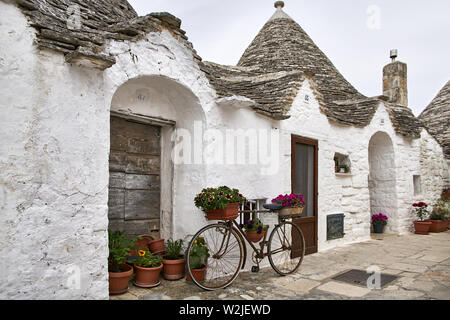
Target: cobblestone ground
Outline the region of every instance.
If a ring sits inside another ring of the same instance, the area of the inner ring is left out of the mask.
[[[257,274],[245,272],[240,274],[236,281],[228,288],[213,292],[205,292],[193,285],[187,283],[183,280],[172,282],[161,280],[161,285],[151,289],[143,289],[135,287],[131,283],[129,292],[120,296],[111,297],[111,300],[287,300],[338,300],[347,299],[382,300],[386,299],[393,300],[399,299],[406,300],[416,299],[425,300],[450,300],[450,231],[424,236],[415,235],[399,236],[388,235],[375,237],[370,241],[338,248],[312,255],[306,256],[302,265],[296,274],[286,277],[280,277],[270,268],[264,269]],[[379,290],[370,290],[365,286],[352,285],[332,280],[335,276],[352,269],[366,270],[373,265],[380,267],[382,273],[398,276],[398,279]]]

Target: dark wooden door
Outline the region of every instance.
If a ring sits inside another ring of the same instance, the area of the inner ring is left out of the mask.
[[[318,141],[296,136],[292,136],[292,192],[298,194],[302,194],[306,202],[306,206],[303,213],[302,217],[294,220],[294,223],[300,227],[305,238],[306,254],[316,253],[318,250],[318,219],[317,215],[318,209],[318,203],[317,199],[318,193]]]
[[[111,117],[111,147],[109,163],[110,171],[109,200],[109,227],[113,230],[120,230],[131,236],[159,232],[160,226],[160,175],[161,157],[160,128],[144,124],[133,122],[117,117]]]

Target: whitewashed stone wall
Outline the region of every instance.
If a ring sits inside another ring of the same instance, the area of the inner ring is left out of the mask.
[[[103,78],[101,71],[76,68],[66,64],[62,55],[46,51],[38,51],[33,45],[35,31],[27,26],[26,19],[15,5],[0,2],[0,134],[2,140],[0,144],[0,256],[0,299],[108,299],[107,264],[108,251],[107,236],[108,139],[108,112],[102,86]]]

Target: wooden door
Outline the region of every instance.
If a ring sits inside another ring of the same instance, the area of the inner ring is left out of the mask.
[[[294,219],[294,223],[300,227],[305,238],[306,254],[316,253],[318,250],[318,216],[317,218],[318,207],[318,141],[296,136],[292,136],[292,192],[298,194],[302,194],[306,202],[306,206],[300,219]]]
[[[109,199],[109,229],[122,231],[126,234],[133,236],[151,233],[158,233],[160,228],[160,179],[161,155],[160,128],[130,121],[117,117],[111,117],[111,149],[109,162],[110,172]]]

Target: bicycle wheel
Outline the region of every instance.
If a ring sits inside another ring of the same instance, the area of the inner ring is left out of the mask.
[[[273,269],[280,275],[285,276],[296,272],[302,263],[305,252],[305,241],[302,233],[299,227],[291,222],[284,222],[274,228],[270,236],[268,246],[268,255],[269,261]]]
[[[235,229],[224,224],[215,224],[206,227],[201,230],[194,236],[187,249],[186,256],[186,268],[189,275],[193,282],[202,289],[211,291],[224,288],[230,285],[238,276],[244,261],[244,244]],[[192,267],[196,268],[199,267],[198,260],[199,244],[206,246],[210,256],[202,262],[204,265],[206,261],[206,274],[204,280],[199,280],[193,276]]]

